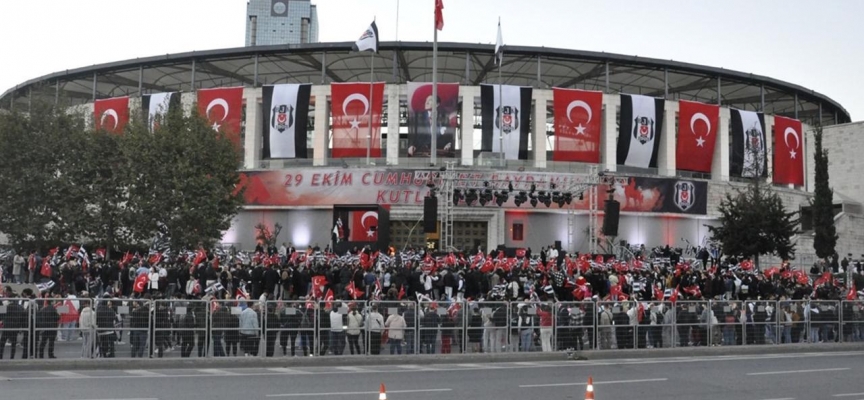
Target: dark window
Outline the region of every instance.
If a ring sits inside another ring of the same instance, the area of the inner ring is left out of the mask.
[[[512,229],[512,240],[515,241],[523,241],[524,233],[524,225],[521,223],[514,223]]]

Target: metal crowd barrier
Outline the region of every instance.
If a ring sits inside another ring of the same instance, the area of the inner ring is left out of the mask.
[[[301,301],[95,299],[58,298],[26,299],[3,299],[0,308],[0,356],[10,358],[144,358],[275,357],[349,355],[528,352],[714,346],[782,345],[792,343],[864,342],[864,301],[785,300],[779,301],[743,300],[638,302],[634,301],[529,302],[449,301],[434,302],[386,301],[341,301],[323,302]]]

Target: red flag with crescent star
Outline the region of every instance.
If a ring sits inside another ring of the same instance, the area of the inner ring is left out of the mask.
[[[676,152],[676,168],[681,170],[710,173],[712,168],[712,163],[717,137],[717,128],[719,124],[719,106],[681,100],[679,104],[679,129]]]
[[[94,101],[94,126],[96,130],[104,130],[111,133],[122,134],[129,119],[129,97],[116,97],[118,98],[102,99]]]
[[[358,210],[360,211],[350,211],[351,217],[350,234],[349,241],[354,242],[376,242],[378,239],[378,212],[369,210],[369,211]]]
[[[804,186],[804,166],[803,135],[801,122],[797,120],[778,116],[774,117],[774,130],[773,175],[773,183],[790,184]]]
[[[381,141],[380,132],[384,90],[384,83],[376,83],[372,85],[371,96],[370,100],[370,83],[331,83],[331,113],[333,128],[331,158],[361,158],[367,156],[367,145],[369,150],[369,156],[375,158],[381,157]]]
[[[553,88],[555,143],[555,149],[553,155],[553,161],[572,161],[594,163],[600,163],[600,140],[602,129],[602,92],[569,89]]]
[[[228,87],[230,88],[202,89],[197,91],[197,105],[199,114],[207,120],[214,130],[222,131],[225,135],[238,149],[242,147],[240,141],[240,134],[242,113],[243,93],[243,87]]]

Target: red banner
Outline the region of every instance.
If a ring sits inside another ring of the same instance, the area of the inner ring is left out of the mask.
[[[331,110],[333,138],[331,157],[335,158],[354,157],[366,157],[368,147],[370,157],[381,157],[381,149],[380,130],[384,91],[384,83],[374,83],[370,100],[370,83],[332,83],[331,88]]]
[[[129,97],[119,97],[115,98],[96,100],[94,103],[94,125],[97,130],[102,129],[109,132],[117,134],[122,134],[129,119],[129,109],[128,105],[129,101]]]
[[[241,174],[240,184],[245,188],[244,194],[246,206],[285,207],[328,207],[336,205],[375,204],[421,206],[428,191],[429,175],[438,171],[403,169],[362,169],[302,168],[294,170],[250,171]],[[607,190],[614,190],[614,198],[621,203],[621,212],[651,212],[704,215],[707,207],[707,182],[679,179],[639,177],[635,178],[621,178],[614,186],[600,185],[598,191],[605,194]],[[514,192],[526,191],[537,198],[533,207],[528,200],[520,208],[563,209],[571,206],[579,210],[589,210],[589,196],[573,192],[569,202],[558,205],[551,197],[549,206],[545,205],[542,197],[537,197],[553,183],[560,189],[578,186],[584,176],[561,173],[523,172],[466,171],[457,173],[457,187],[463,195],[473,188],[477,192],[485,189],[484,182],[493,182],[496,190],[507,190],[512,184]],[[344,215],[341,223],[352,231],[345,235],[353,242],[355,234],[365,233],[372,219],[363,220],[362,212],[360,216]],[[515,203],[515,196],[511,195],[501,206],[505,208],[519,208]],[[485,207],[499,207],[492,200]],[[476,202],[469,207],[484,207]],[[464,198],[458,206],[466,206]],[[531,192],[532,185],[536,186],[536,192]]]
[[[679,101],[679,131],[677,140],[676,163],[676,169],[681,170],[710,173],[712,168],[712,163],[715,147],[719,122],[719,106],[695,102]]]
[[[602,92],[567,89],[553,88],[555,132],[555,150],[553,154],[553,161],[571,161],[591,163],[600,163],[600,140],[602,132]]]
[[[197,101],[199,114],[208,120],[209,124],[216,130],[222,130],[225,134],[238,148],[242,147],[240,141],[240,134],[242,114],[243,91],[243,87],[229,87],[231,88],[203,89],[197,91]]]
[[[804,168],[803,135],[801,122],[797,120],[775,116],[774,123],[774,139],[775,145],[773,157],[773,183],[788,184],[804,186]]]

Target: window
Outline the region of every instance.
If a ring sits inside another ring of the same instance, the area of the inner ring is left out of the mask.
[[[520,222],[518,223],[514,223],[512,227],[512,240],[515,241],[523,241],[524,239],[524,225]]]

